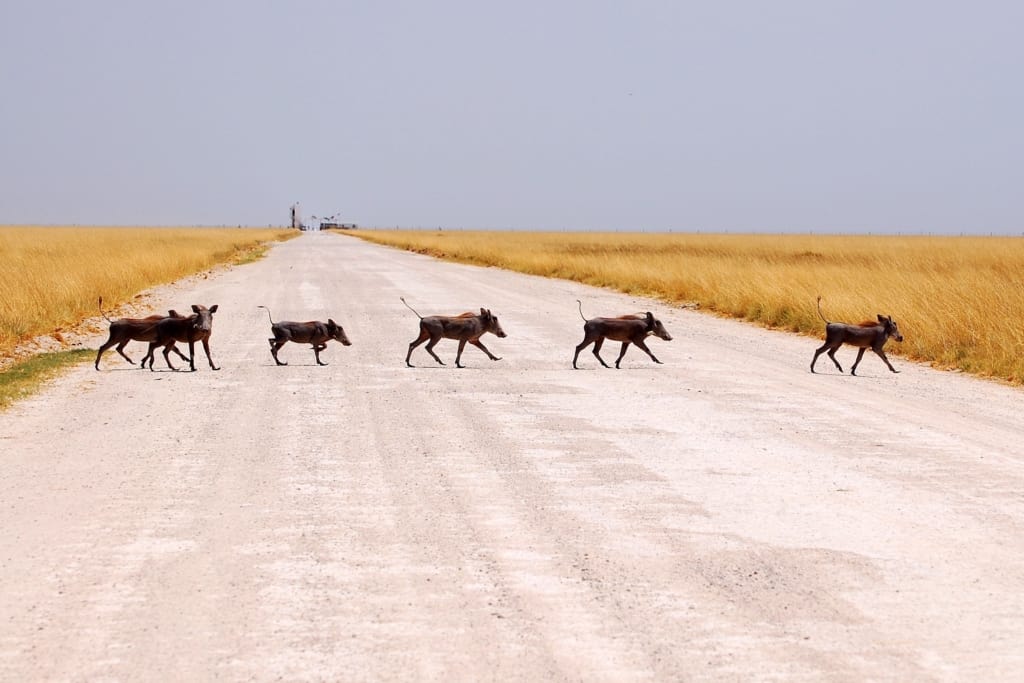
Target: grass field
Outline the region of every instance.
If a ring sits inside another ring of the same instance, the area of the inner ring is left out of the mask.
[[[97,315],[97,298],[102,295],[105,308],[115,308],[146,288],[207,269],[217,264],[249,261],[266,248],[266,243],[296,235],[296,231],[273,229],[204,228],[97,228],[17,226],[0,229],[0,356],[27,339],[73,326],[84,318]]]
[[[890,314],[898,323],[906,341],[887,345],[887,352],[1017,384],[1024,382],[1024,239],[988,237],[899,237],[865,236],[652,234],[642,233],[560,233],[362,230],[351,233],[360,238],[446,259],[571,280],[661,299],[670,303],[696,302],[705,310],[787,330],[822,336],[824,326],[814,307],[819,294],[828,320],[855,322]],[[815,345],[808,343],[808,363]],[[590,315],[617,313],[592,311]]]

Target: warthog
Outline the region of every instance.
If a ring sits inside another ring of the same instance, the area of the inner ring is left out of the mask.
[[[662,323],[649,312],[644,315],[628,315],[612,318],[596,318],[588,320],[582,313],[582,303],[577,299],[581,317],[584,321],[584,340],[576,347],[573,362],[574,369],[578,369],[577,360],[580,352],[590,344],[594,344],[593,353],[605,368],[611,367],[604,362],[599,353],[605,339],[622,342],[620,353],[615,363],[616,370],[620,368],[620,363],[631,343],[647,353],[655,363],[662,364],[647,347],[644,340],[648,336],[653,335],[668,341],[673,340]]]
[[[495,356],[480,342],[480,337],[489,331],[502,339],[507,336],[496,317],[487,309],[481,308],[479,315],[469,312],[456,316],[433,316],[423,317],[404,301],[404,297],[400,297],[403,303],[420,318],[420,330],[418,338],[409,344],[406,362],[408,367],[414,367],[410,362],[411,353],[416,347],[429,339],[426,350],[440,365],[445,363],[434,353],[433,348],[441,339],[457,339],[459,343],[455,363],[457,368],[462,368],[460,361],[462,353],[467,342],[479,348],[494,362],[502,359]]]
[[[342,327],[329,318],[326,323],[319,321],[300,322],[282,321],[274,324],[268,306],[257,306],[267,310],[270,321],[273,338],[268,339],[273,357],[277,365],[282,366],[288,364],[279,360],[278,352],[283,345],[289,342],[302,343],[310,343],[314,351],[316,363],[324,367],[327,363],[321,362],[319,353],[326,348],[326,342],[333,339],[338,341],[345,346],[351,346],[350,342]]]
[[[154,339],[150,342],[146,357],[141,361],[144,368],[148,358],[149,368],[153,371],[154,350],[159,347],[164,347],[163,355],[169,368],[177,370],[169,361],[169,351],[175,342],[188,342],[190,354],[189,362],[191,372],[196,370],[194,362],[195,355],[194,346],[197,341],[201,341],[212,371],[220,370],[213,363],[209,347],[209,339],[212,332],[212,316],[218,309],[217,304],[207,308],[201,305],[192,305],[193,314],[185,318],[165,318],[155,323],[156,333]]]
[[[155,324],[166,317],[177,318],[184,317],[173,310],[168,310],[168,316],[154,315],[143,318],[123,318],[112,320],[102,311],[102,297],[99,297],[98,305],[101,315],[110,323],[108,340],[99,348],[94,366],[98,370],[98,365],[104,352],[112,346],[116,345],[116,351],[133,366],[134,362],[123,350],[129,341],[136,341],[151,342],[156,336]],[[173,345],[171,349],[184,360],[189,360]]]
[[[817,300],[818,315],[826,324],[826,338],[824,344],[815,351],[810,367],[812,374],[819,355],[827,350],[829,356],[842,374],[843,369],[835,358],[834,353],[845,343],[860,348],[857,357],[851,369],[851,375],[855,375],[855,371],[867,348],[871,348],[883,361],[890,370],[895,373],[900,372],[891,365],[882,349],[890,336],[900,343],[904,340],[899,330],[896,322],[889,316],[877,315],[877,322],[871,321],[862,322],[856,325],[829,321],[823,316],[820,306],[821,296]]]

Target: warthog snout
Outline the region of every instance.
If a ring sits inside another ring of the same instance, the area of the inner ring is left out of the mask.
[[[654,320],[654,327],[651,333],[652,334],[666,341],[672,341],[672,336],[669,334],[660,320]]]
[[[351,346],[351,343],[342,327],[336,324],[332,319],[328,319],[328,330],[331,335],[331,338],[339,342],[344,346]]]
[[[203,332],[210,332],[212,329],[212,315],[216,310],[217,306],[214,306],[209,309],[196,305],[192,305],[192,310],[198,316],[193,324],[194,329]]]

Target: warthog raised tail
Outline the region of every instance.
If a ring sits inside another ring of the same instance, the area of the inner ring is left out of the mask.
[[[193,314],[185,318],[165,318],[155,323],[156,333],[154,339],[150,342],[146,357],[141,361],[144,368],[148,358],[150,371],[153,371],[154,352],[157,347],[164,347],[163,355],[169,368],[176,370],[169,360],[169,353],[175,342],[189,343],[190,356],[189,360],[191,372],[196,370],[194,362],[195,356],[194,346],[197,341],[201,342],[211,368],[215,371],[219,369],[212,360],[209,345],[209,339],[212,333],[212,316],[218,309],[217,304],[207,308],[201,305],[192,305]]]
[[[99,371],[98,365],[104,352],[111,347],[116,345],[116,350],[125,360],[134,365],[134,361],[125,354],[124,349],[128,342],[132,341],[151,342],[155,338],[156,332],[155,324],[166,317],[179,318],[183,317],[174,310],[169,310],[167,316],[153,315],[143,318],[122,318],[113,320],[108,317],[102,309],[102,297],[99,297],[98,305],[101,315],[110,323],[108,340],[102,344],[98,351],[94,366]],[[173,345],[171,349],[184,360],[189,360]]]
[[[456,316],[433,316],[423,317],[405,301],[404,297],[400,297],[403,303],[420,318],[420,334],[409,346],[406,361],[408,367],[414,367],[410,361],[412,351],[422,343],[427,342],[426,350],[439,364],[444,365],[443,361],[434,353],[433,348],[442,338],[459,340],[458,349],[455,362],[456,367],[462,368],[460,361],[462,353],[467,342],[479,348],[493,361],[502,360],[490,352],[479,339],[482,335],[489,332],[501,338],[507,337],[496,316],[488,309],[481,308],[479,315],[469,312]]]
[[[829,321],[823,316],[820,306],[821,296],[817,300],[818,315],[826,324],[826,338],[824,344],[815,351],[810,367],[811,372],[814,373],[815,364],[820,354],[827,351],[829,357],[842,374],[843,370],[833,354],[845,343],[859,348],[858,355],[851,369],[851,375],[855,375],[856,369],[867,349],[871,348],[893,373],[899,373],[888,360],[883,350],[884,345],[890,337],[899,342],[903,342],[903,337],[899,330],[896,322],[889,316],[877,315],[877,322],[867,321],[855,325]]]
[[[572,366],[578,369],[577,362],[580,352],[590,344],[594,344],[593,354],[605,368],[611,367],[604,362],[599,353],[605,339],[622,342],[620,353],[615,363],[616,370],[620,368],[620,363],[631,343],[647,353],[655,363],[662,364],[646,346],[645,337],[653,335],[668,341],[673,340],[661,321],[655,318],[651,312],[641,315],[628,315],[612,318],[602,318],[586,319],[582,312],[582,302],[577,300],[581,317],[584,321],[584,340],[576,347]]]
[[[278,352],[287,342],[304,343],[311,343],[317,364],[323,366],[328,364],[320,360],[320,352],[326,348],[326,342],[333,339],[345,346],[351,346],[350,342],[342,327],[329,318],[327,322],[315,321],[303,322],[281,321],[274,324],[268,306],[258,306],[267,310],[273,337],[268,339],[273,357],[277,365],[282,366],[288,364],[278,359]]]

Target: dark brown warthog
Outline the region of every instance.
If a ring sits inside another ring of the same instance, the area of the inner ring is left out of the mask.
[[[855,371],[867,348],[871,348],[883,361],[890,370],[895,373],[900,372],[891,365],[882,349],[890,336],[900,343],[904,340],[895,321],[890,316],[877,315],[877,322],[867,321],[855,325],[828,321],[821,312],[819,295],[817,302],[819,316],[826,324],[826,338],[824,344],[816,350],[810,366],[812,374],[819,355],[827,350],[829,356],[842,374],[842,368],[834,356],[835,351],[845,343],[860,348],[857,357],[851,369],[851,375],[855,375]]]
[[[166,317],[177,318],[183,318],[175,310],[168,310],[168,316],[154,315],[143,318],[123,318],[112,320],[102,311],[102,297],[99,297],[98,305],[101,315],[110,323],[108,340],[99,348],[94,366],[98,370],[98,365],[104,352],[112,346],[116,345],[116,350],[125,360],[134,365],[134,361],[125,354],[124,349],[129,341],[151,342],[155,337],[155,324]],[[189,360],[173,345],[171,349],[184,360]]]
[[[501,338],[507,337],[495,315],[488,309],[481,308],[479,315],[469,312],[456,316],[421,316],[400,297],[403,303],[420,318],[420,330],[418,338],[409,344],[406,362],[408,367],[415,367],[410,363],[411,353],[416,347],[429,339],[426,350],[438,363],[444,365],[443,361],[434,353],[433,348],[441,339],[457,339],[459,343],[455,364],[457,368],[462,368],[460,361],[463,350],[467,342],[479,348],[494,362],[502,359],[495,356],[479,341],[482,335],[489,332]]]
[[[209,346],[209,339],[212,333],[212,314],[218,310],[217,304],[207,308],[201,305],[192,305],[193,314],[185,318],[165,318],[154,325],[156,332],[154,339],[150,343],[146,356],[142,360],[143,368],[149,360],[149,368],[153,371],[154,350],[159,347],[164,347],[163,355],[169,368],[177,370],[169,361],[169,351],[175,342],[188,342],[190,354],[189,362],[191,372],[196,370],[194,362],[195,355],[194,348],[196,342],[201,341],[211,368],[215,371],[220,369],[213,364]]]
[[[593,354],[605,368],[609,367],[598,354],[605,339],[622,342],[620,353],[615,363],[616,370],[620,368],[620,363],[631,343],[647,353],[655,363],[662,364],[647,347],[644,340],[648,336],[653,335],[668,341],[673,340],[662,323],[649,312],[644,315],[628,315],[612,318],[596,318],[588,320],[582,313],[582,303],[578,300],[580,316],[584,321],[584,340],[576,347],[573,362],[574,369],[578,368],[577,361],[580,352],[590,344],[594,343]]]
[[[268,306],[258,306],[267,310],[270,321],[273,338],[268,339],[273,357],[277,365],[282,366],[288,364],[279,360],[278,352],[283,345],[289,342],[302,343],[310,343],[314,351],[316,363],[324,367],[327,363],[321,362],[319,353],[326,348],[326,342],[333,339],[338,341],[345,346],[351,346],[350,342],[342,327],[329,318],[326,323],[319,321],[300,322],[282,321],[274,324]]]

